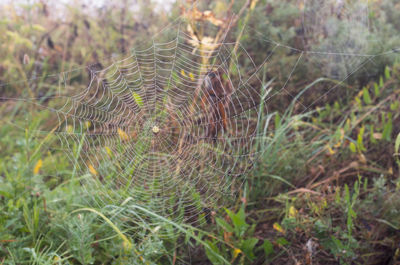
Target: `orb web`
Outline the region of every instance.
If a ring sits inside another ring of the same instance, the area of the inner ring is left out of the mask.
[[[209,43],[205,44],[193,38],[189,31],[174,25],[172,34],[155,39],[144,48],[133,49],[128,53],[93,65],[48,77],[46,82],[53,90],[41,98],[16,99],[29,105],[24,111],[29,120],[39,112],[47,117],[36,132],[41,136],[51,135],[54,141],[48,146],[52,151],[60,150],[68,157],[73,167],[72,176],[78,179],[86,191],[86,199],[89,205],[96,207],[121,204],[127,199],[155,214],[179,223],[198,225],[208,221],[211,213],[233,198],[243,183],[245,175],[252,167],[260,152],[255,146],[259,128],[258,123],[260,96],[262,82],[259,77],[260,66],[256,66],[253,60],[240,43],[232,42]],[[128,214],[131,220],[145,220],[155,226],[160,220],[152,220],[144,213]],[[245,61],[248,65],[242,68],[238,61]]]
[[[169,217],[178,222],[202,223],[201,216],[211,214],[203,209],[213,208],[235,192],[243,180],[241,176],[252,166],[252,157],[256,152],[253,148],[253,140],[256,135],[257,124],[251,120],[257,113],[258,91],[249,84],[251,77],[246,80],[232,79],[231,71],[239,71],[238,65],[231,63],[236,55],[231,54],[234,43],[221,43],[207,49],[190,45],[191,37],[181,32],[174,40],[161,43],[154,42],[149,48],[142,50],[135,50],[127,57],[116,61],[107,68],[91,72],[91,82],[85,91],[66,104],[61,110],[67,113],[73,112],[73,117],[65,117],[63,130],[72,130],[74,134],[66,133],[59,134],[61,142],[66,145],[78,135],[85,134],[81,157],[83,170],[94,168],[91,173],[96,176],[87,187],[91,189],[115,190],[118,195],[129,195],[139,204],[159,215]],[[109,195],[105,191],[103,199],[113,201],[115,194]]]

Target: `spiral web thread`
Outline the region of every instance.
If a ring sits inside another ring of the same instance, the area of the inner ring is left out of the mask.
[[[369,17],[369,10],[368,1],[323,0],[304,0],[303,4],[304,8],[302,19],[303,28],[305,37],[313,41],[303,43],[308,51],[321,52],[325,55],[317,57],[312,59],[316,66],[323,69],[324,74],[333,78],[342,79],[363,62],[363,56],[353,56],[367,53],[369,49],[370,32]]]
[[[286,88],[292,77],[301,67],[302,63],[326,56],[353,58],[359,62],[342,78],[342,82],[379,56],[394,55],[395,50],[379,54],[348,53],[300,50],[277,42],[250,28],[245,28],[251,40],[269,44],[269,52],[262,58],[252,58],[242,43],[224,42],[203,47],[181,28],[181,23],[175,23],[167,29],[174,32],[174,37],[167,40],[154,38],[152,45],[140,50],[134,50],[120,58],[114,58],[107,68],[93,65],[84,68],[89,74],[89,83],[85,88],[77,77],[83,73],[81,68],[48,77],[47,82],[60,88],[57,94],[38,99],[16,99],[30,104],[36,110],[48,113],[49,123],[40,128],[54,128],[51,133],[59,140],[60,145],[51,145],[51,149],[62,149],[70,159],[74,167],[74,173],[88,176],[81,182],[89,194],[90,202],[97,206],[126,202],[128,198],[136,204],[158,215],[172,220],[196,225],[207,221],[210,210],[221,207],[226,199],[233,196],[243,181],[243,177],[263,150],[256,148],[256,140],[265,139],[266,124],[258,122],[261,112],[268,111],[268,103],[281,94],[286,94],[295,99]],[[266,95],[263,79],[269,72],[271,59],[295,52],[297,59],[287,65],[287,71],[280,73],[281,86],[273,87]],[[136,212],[130,214],[129,218],[145,219],[155,226],[160,219],[148,219]],[[305,113],[316,101],[306,106],[299,102]],[[319,99],[336,88],[337,84],[330,87]],[[90,198],[90,194],[100,192],[101,196]],[[37,132],[47,135],[50,129]]]
[[[78,95],[61,99],[63,105],[56,110],[58,118],[58,130],[56,134],[64,149],[73,150],[71,143],[81,143],[80,162],[75,164],[80,172],[88,172],[96,178],[85,187],[96,190],[115,190],[118,194],[132,197],[135,202],[160,215],[179,219],[189,223],[199,222],[199,215],[207,215],[203,208],[220,203],[226,196],[230,197],[236,189],[233,185],[241,185],[234,181],[251,168],[257,152],[253,148],[256,137],[259,96],[261,82],[256,74],[241,77],[236,80],[231,79],[230,71],[240,73],[241,69],[235,62],[239,58],[231,51],[236,43],[220,43],[209,49],[196,49],[187,43],[194,40],[180,30],[175,39],[161,43],[155,42],[145,50],[133,50],[129,56],[113,63],[108,67],[100,70],[89,67],[91,77],[89,86]],[[115,200],[115,194],[109,195],[105,191],[103,200]],[[70,151],[70,158],[73,162],[76,155]],[[199,63],[206,57],[208,63]]]

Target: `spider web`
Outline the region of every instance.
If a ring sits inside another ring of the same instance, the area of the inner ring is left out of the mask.
[[[369,20],[369,14],[368,1],[318,0],[304,0],[304,8],[302,20],[304,35],[304,43],[305,49],[312,52],[316,55],[311,59],[314,65],[323,70],[324,75],[337,79],[341,79],[350,74],[353,69],[359,67],[363,62],[363,56],[354,56],[357,55],[364,55],[368,53],[371,39]],[[316,56],[319,54],[324,56]]]
[[[262,113],[268,113],[269,105],[281,95],[286,95],[289,99],[297,101],[301,112],[305,112],[341,84],[332,85],[319,97],[310,103],[288,89],[289,82],[298,82],[291,78],[303,70],[301,65],[313,60],[317,57],[350,58],[353,63],[348,64],[345,73],[340,73],[342,83],[356,72],[360,71],[376,57],[393,55],[394,51],[371,55],[338,50],[318,51],[301,50],[268,38],[250,27],[245,28],[247,39],[241,42],[229,42],[228,32],[220,43],[206,44],[194,38],[183,25],[182,20],[178,20],[153,38],[152,42],[145,48],[132,50],[128,53],[104,62],[50,76],[45,81],[49,87],[58,87],[57,91],[51,90],[42,98],[12,99],[30,105],[25,109],[27,117],[32,117],[39,111],[49,117],[36,133],[53,137],[58,141],[48,145],[50,149],[64,151],[74,168],[73,175],[86,176],[80,180],[87,192],[88,201],[93,207],[130,201],[158,215],[176,222],[197,225],[207,222],[212,210],[220,208],[235,196],[249,171],[268,143],[265,132],[269,129],[269,123],[260,119]],[[269,47],[263,58],[254,58],[246,48],[246,42],[258,42]],[[155,227],[160,220],[151,218],[143,212],[131,211],[125,218],[145,221]],[[281,61],[281,67],[273,64],[289,54],[294,54],[291,61]],[[266,79],[272,81],[270,89],[265,86]],[[86,72],[88,77],[88,83],[82,82]]]
[[[67,99],[66,103],[58,111],[60,115],[59,122],[61,130],[57,134],[63,146],[67,147],[71,141],[78,143],[83,136],[80,171],[88,170],[102,178],[90,184],[91,189],[112,189],[132,194],[135,201],[147,206],[154,205],[152,211],[163,216],[177,215],[176,211],[180,210],[179,204],[185,208],[180,217],[184,219],[191,219],[193,214],[201,211],[205,202],[215,202],[217,193],[219,198],[231,193],[231,179],[239,176],[249,169],[249,158],[254,154],[251,148],[256,126],[251,120],[253,108],[256,104],[257,91],[248,85],[250,80],[230,80],[228,65],[232,56],[230,52],[232,44],[226,43],[218,44],[218,53],[201,48],[194,51],[193,47],[187,44],[191,39],[181,31],[174,40],[161,43],[154,42],[149,48],[142,50],[134,50],[128,57],[116,61],[108,67],[97,71],[90,68],[91,81],[87,89],[80,94]],[[220,126],[222,113],[211,110],[217,103],[211,101],[222,101],[226,99],[210,97],[202,88],[204,82],[209,82],[207,74],[209,69],[218,69],[237,90],[224,104],[224,110],[228,130],[222,130]],[[211,63],[198,63],[206,55]],[[112,180],[106,180],[104,176],[112,175]],[[215,132],[210,136],[210,128],[214,128]],[[192,198],[201,198],[203,200],[195,202]]]
[[[49,84],[58,84],[57,91],[36,99],[14,99],[31,105],[24,110],[29,123],[39,111],[48,118],[40,130],[34,131],[40,135],[45,136],[49,135],[58,140],[49,146],[51,150],[64,152],[74,166],[72,175],[87,176],[80,183],[85,187],[89,204],[100,207],[106,203],[113,204],[129,199],[155,214],[172,219],[175,223],[201,224],[207,221],[212,209],[218,208],[233,197],[243,182],[245,173],[252,168],[259,152],[254,146],[259,134],[258,122],[261,81],[254,61],[240,43],[226,42],[205,45],[188,34],[179,21],[171,27],[173,34],[165,33],[160,43],[155,38],[148,47],[132,50],[127,54],[112,59],[106,68],[97,64],[51,76],[45,82]],[[87,86],[82,88],[81,75],[86,71],[89,77]],[[252,64],[244,69],[238,63],[239,59]],[[140,219],[149,217],[137,215],[129,218]],[[152,220],[151,224],[156,225],[158,220]],[[169,34],[175,37],[168,39]]]

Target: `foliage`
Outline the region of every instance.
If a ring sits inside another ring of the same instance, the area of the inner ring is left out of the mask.
[[[92,181],[97,172],[94,167],[89,171],[93,174],[78,175],[65,153],[55,150],[53,135],[37,135],[38,125],[48,119],[45,112],[37,112],[29,117],[26,105],[2,99],[27,95],[45,100],[45,96],[58,88],[58,83],[46,84],[42,80],[46,76],[105,61],[117,53],[128,53],[131,47],[141,46],[164,26],[189,10],[190,3],[172,5],[170,12],[161,12],[156,2],[142,1],[137,8],[129,8],[132,1],[117,1],[92,10],[78,3],[67,5],[57,12],[47,1],[10,5],[0,10],[0,140],[0,264],[196,264],[318,264],[396,264],[400,259],[400,158],[399,154],[400,138],[400,62],[393,55],[374,57],[344,83],[335,79],[355,66],[343,63],[319,68],[320,57],[307,57],[302,68],[294,73],[286,94],[279,95],[268,106],[260,104],[259,131],[262,135],[255,145],[264,152],[240,190],[238,198],[223,209],[211,209],[210,221],[200,227],[192,227],[183,223],[175,223],[152,212],[147,212],[131,198],[121,202],[111,196],[105,198],[95,189],[88,193],[80,183]],[[234,12],[241,15],[234,18],[230,30],[236,33],[226,42],[240,40],[257,61],[274,48],[273,41],[301,50],[318,51],[337,43],[348,41],[358,47],[361,34],[370,44],[360,52],[367,54],[387,51],[391,47],[399,47],[399,0],[372,0],[368,16],[370,28],[347,39],[345,32],[323,36],[306,35],[298,18],[302,10],[299,1],[201,1],[198,10],[210,10],[212,16],[191,21],[197,14],[190,14],[187,22],[191,25],[193,34],[200,32],[211,41],[218,32],[224,32]],[[300,53],[277,49],[261,77],[264,82],[259,94],[268,96],[284,85],[293,64],[298,60]],[[87,75],[71,72],[73,82],[65,89],[78,91],[87,85]],[[143,103],[139,95],[132,95],[139,106]],[[347,22],[338,20],[334,22],[348,28]],[[244,69],[253,62],[243,60]],[[79,146],[74,145],[75,155],[79,155]],[[300,107],[301,103],[309,107],[305,112]],[[130,137],[121,131],[121,138]],[[326,93],[334,85],[334,92]]]

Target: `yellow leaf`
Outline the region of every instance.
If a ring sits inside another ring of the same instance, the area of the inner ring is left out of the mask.
[[[292,205],[289,209],[289,217],[291,217],[295,218],[297,215],[297,211],[295,207],[293,206]]]
[[[349,128],[350,127],[351,123],[350,119],[349,118],[346,120],[346,124]]]
[[[323,198],[321,206],[321,210],[324,209],[328,206],[327,201],[328,200],[324,199]]]
[[[243,252],[239,249],[237,248],[235,248],[233,252],[233,257],[234,259],[238,257],[237,256],[241,253]]]
[[[335,148],[339,148],[341,146],[342,142],[341,141],[337,142],[334,146]]]
[[[274,223],[273,226],[274,229],[279,232],[283,234],[285,234],[285,230],[282,228],[280,224],[276,223]]]
[[[329,146],[326,147],[329,152],[330,156],[331,155],[335,154],[335,151]]]
[[[255,7],[258,1],[259,0],[253,0],[250,5],[250,10],[253,10]]]
[[[340,129],[341,137],[340,135],[340,140],[343,140],[345,135],[345,132],[343,128]]]
[[[28,39],[20,35],[16,32],[8,31],[7,30],[6,35],[9,37],[14,41],[14,44],[19,44],[24,45],[29,48],[31,48],[33,46],[32,42]]]
[[[93,175],[97,175],[97,171],[96,170],[90,163],[88,167],[88,168],[91,174]]]
[[[108,155],[111,156],[112,156],[112,152],[110,148],[107,146],[105,146],[105,149]]]
[[[181,68],[181,72],[180,72],[182,76],[186,77],[186,74],[184,70],[182,69]]]
[[[132,249],[132,245],[129,241],[125,241],[125,239],[122,244],[123,244],[123,246],[124,250],[128,251]],[[141,257],[140,255],[139,257]]]
[[[121,129],[119,127],[117,131],[119,135],[119,136],[122,141],[127,141],[129,138],[128,134]]]
[[[43,161],[40,159],[39,159],[34,168],[33,172],[35,175],[39,173],[41,166],[42,168]]]
[[[34,24],[33,26],[32,24],[32,29],[43,32],[47,30],[46,29],[40,25],[38,24]]]
[[[73,127],[70,125],[69,124],[66,128],[66,130],[69,134],[73,133]]]
[[[190,71],[189,76],[192,81],[195,81],[195,76],[194,78],[193,72],[192,74]]]

